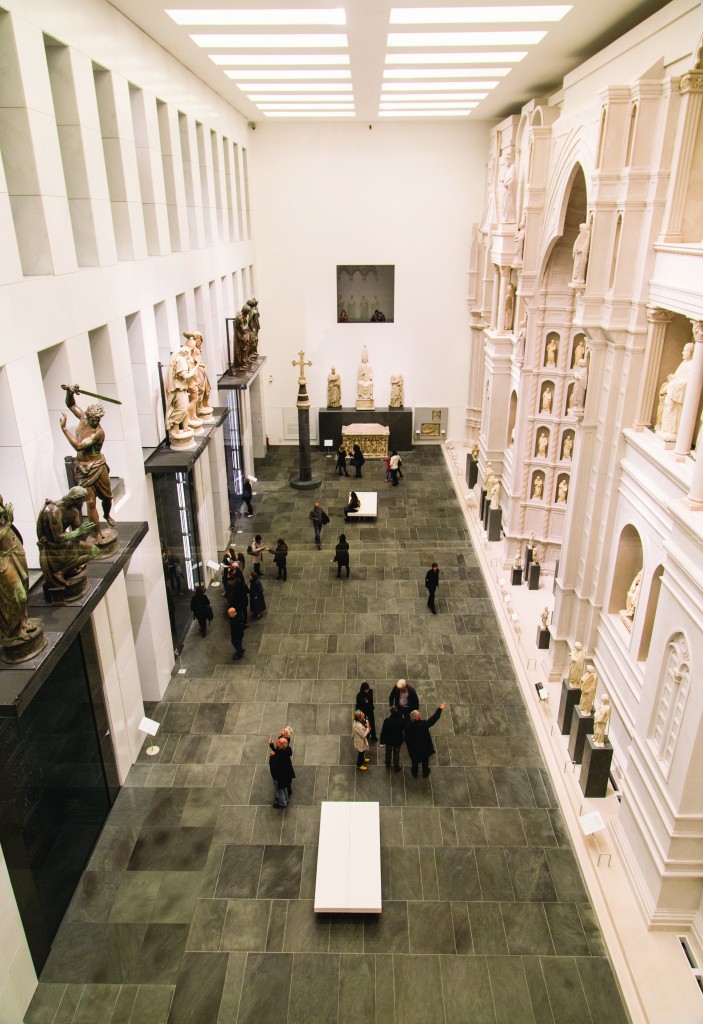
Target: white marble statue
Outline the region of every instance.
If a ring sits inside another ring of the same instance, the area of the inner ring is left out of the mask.
[[[533,478],[533,482],[531,498],[537,500],[542,500],[543,496],[544,479],[541,474],[536,474]]]
[[[589,663],[584,672],[580,682],[581,696],[579,703],[579,707],[583,715],[592,715],[594,702],[597,685],[597,676],[593,665]]]
[[[569,434],[564,436],[562,444],[561,459],[571,461],[573,453],[573,448],[574,442],[571,435]]]
[[[327,408],[341,408],[341,379],[340,375],[333,366],[328,376],[327,387]]]
[[[478,462],[479,456],[479,446],[477,441],[474,441],[471,452],[471,456],[474,462]]]
[[[390,408],[404,408],[404,379],[402,375],[393,375],[391,378],[391,392],[389,404]]]
[[[686,391],[691,370],[694,346],[692,342],[684,346],[682,360],[667,385],[662,414],[661,426],[657,432],[664,441],[676,441]]]
[[[491,493],[496,480],[494,472],[493,473],[492,463],[487,461],[484,479],[484,487],[489,497]]]
[[[673,374],[669,374],[661,386],[659,392],[659,398],[654,428],[656,433],[659,433],[661,429],[663,416],[664,406],[670,381],[672,380]]]
[[[212,409],[209,404],[210,386],[202,354],[203,335],[198,332],[183,332],[191,354],[191,365],[195,366],[196,371],[195,384],[197,388],[197,394],[195,412],[199,423],[208,423],[213,422]]]
[[[511,157],[506,159],[500,181],[500,201],[501,223],[506,224],[515,222],[516,216],[516,194],[517,186],[515,166],[514,162]]]
[[[550,413],[552,408],[553,391],[551,387],[546,387],[542,393],[542,398],[540,411],[543,413]]]
[[[522,364],[524,360],[525,352],[527,325],[527,316],[525,316],[521,322],[519,328],[516,338],[516,342],[515,357],[518,363]]]
[[[635,577],[627,593],[626,600],[626,608],[619,611],[619,616],[628,630],[632,632],[634,619],[639,599],[643,573],[642,568]]]
[[[599,705],[594,717],[593,734],[594,747],[604,747],[611,713],[610,699],[607,695],[603,695],[600,699]]]
[[[514,263],[523,263],[525,236],[525,216],[523,213],[517,231],[514,237],[515,243],[515,250]]]
[[[189,388],[196,371],[190,364],[190,349],[184,344],[172,355],[169,365],[165,387],[167,404],[165,421],[169,436],[169,443],[172,448],[194,447],[194,431],[189,425]]]
[[[544,630],[548,629],[549,612],[549,608],[545,607],[541,615],[540,621],[541,623],[540,629]]]
[[[576,641],[571,651],[568,678],[568,683],[570,688],[576,688],[580,687],[582,677],[584,672],[585,654],[583,646],[580,642]]]
[[[586,350],[585,343],[582,336],[579,336],[578,340],[575,344],[572,359],[572,368],[576,366],[579,360],[585,357]]]
[[[491,508],[496,509],[500,508],[500,501],[501,487],[500,483],[497,479],[493,485],[491,490],[490,497]]]
[[[358,377],[356,409],[374,409],[373,384],[373,373],[368,358],[367,346],[364,346],[362,352],[362,360],[359,367]]]
[[[557,497],[556,499],[557,503],[561,503],[566,504],[568,495],[569,483],[567,479],[563,479],[558,483]]]
[[[549,435],[547,430],[542,430],[538,433],[537,442],[537,448],[536,453],[538,457],[546,458],[548,451]]]
[[[513,569],[521,569],[521,555],[520,546],[518,546],[516,550],[514,559],[513,564]]]
[[[506,290],[506,294],[504,312],[504,329],[506,333],[512,331],[514,314],[515,292],[515,286],[511,283],[509,283]]]
[[[585,358],[581,358],[578,362],[574,371],[574,383],[569,410],[574,413],[583,412],[588,384],[588,366]]]
[[[545,365],[549,367],[555,367],[556,365],[558,350],[557,341],[551,336],[547,341],[545,353],[546,356],[545,361]]]
[[[591,237],[591,230],[588,223],[582,223],[572,251],[573,259],[572,284],[577,285],[585,285],[588,259]]]

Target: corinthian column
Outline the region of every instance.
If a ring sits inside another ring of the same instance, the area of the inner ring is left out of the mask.
[[[695,146],[698,131],[703,100],[703,71],[695,69],[681,76],[679,88],[682,97],[677,127],[670,178],[671,186],[663,220],[661,241],[674,243],[682,240],[684,211],[690,176],[693,169]]]
[[[635,416],[632,426],[635,430],[640,431],[651,426],[651,414],[658,383],[657,381],[666,327],[674,318],[674,313],[654,306],[647,306],[647,315],[648,327],[643,371]]]

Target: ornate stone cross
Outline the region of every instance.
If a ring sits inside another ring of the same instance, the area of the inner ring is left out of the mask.
[[[300,370],[299,381],[305,380],[304,367],[307,366],[312,366],[312,361],[303,359],[305,354],[303,350],[299,350],[299,359],[291,361],[293,366],[299,366]]]
[[[303,350],[299,350],[299,359],[291,361],[293,366],[299,366],[300,373],[298,379],[298,393],[296,405],[300,409],[305,409],[309,408],[310,403],[306,385],[306,379],[304,373],[305,366],[312,366],[312,361],[303,359],[305,354]]]

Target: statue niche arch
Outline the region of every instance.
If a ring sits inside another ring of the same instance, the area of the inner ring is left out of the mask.
[[[635,526],[628,523],[622,530],[620,534],[614,565],[608,609],[609,613],[617,615],[620,610],[627,610],[627,602],[628,594],[638,574],[642,571],[644,563],[643,547],[640,535]],[[634,620],[636,605],[632,615]]]
[[[511,447],[514,443],[514,432],[516,420],[517,406],[517,394],[515,390],[512,390],[510,399],[506,441],[506,447]]]

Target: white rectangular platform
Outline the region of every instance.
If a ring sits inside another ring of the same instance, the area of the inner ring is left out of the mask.
[[[354,512],[346,512],[346,519],[357,518],[376,518],[378,507],[378,492],[368,492],[358,491],[357,495],[360,501],[360,507]],[[349,497],[351,500],[351,491]]]
[[[382,913],[379,802],[321,802],[321,812],[314,907],[315,912],[350,913]]]

